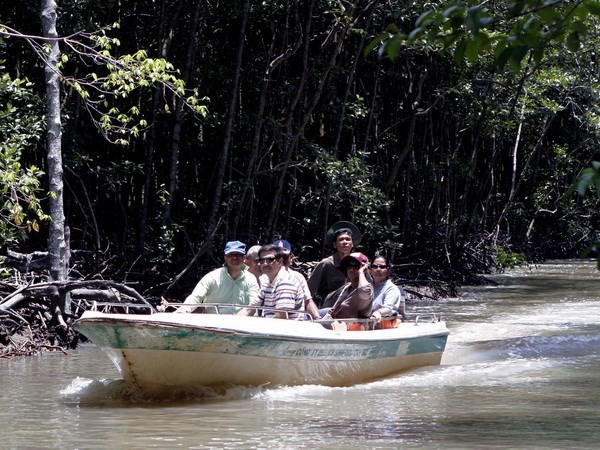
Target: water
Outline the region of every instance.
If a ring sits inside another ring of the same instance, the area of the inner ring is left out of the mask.
[[[408,305],[411,312],[434,312],[444,316],[452,333],[441,366],[419,369],[390,378],[348,388],[305,386],[274,389],[235,388],[221,393],[207,389],[200,398],[195,394],[164,401],[145,401],[121,382],[116,370],[102,352],[89,344],[71,353],[0,361],[0,448],[165,448],[294,448],[457,448],[598,449],[600,417],[600,275],[591,261],[555,261],[533,268],[524,268],[494,278],[500,285],[465,289],[462,298]]]

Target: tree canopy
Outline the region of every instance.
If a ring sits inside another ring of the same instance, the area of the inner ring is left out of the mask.
[[[401,276],[417,278],[428,267],[437,267],[446,277],[464,280],[464,273],[487,271],[507,255],[521,253],[530,257],[576,257],[598,239],[598,198],[566,194],[579,175],[598,158],[597,1],[476,3],[320,1],[221,2],[215,5],[196,0],[96,2],[64,0],[57,7],[61,54],[65,215],[74,256],[71,271],[139,283],[146,293],[161,294],[171,278],[194,260],[197,264],[177,289],[187,292],[199,273],[218,263],[224,241],[238,238],[249,245],[287,238],[302,261],[315,260],[330,252],[321,246],[325,230],[336,220],[353,220],[365,235],[360,249],[372,256],[377,250],[391,254]],[[4,240],[24,251],[44,250],[47,233],[46,211],[45,144],[39,138],[43,121],[43,73],[38,54],[44,50],[37,7],[15,3],[0,11],[1,37],[0,95],[12,96],[9,85],[17,82],[26,91],[28,109],[1,106],[0,141],[19,140],[18,165],[2,166],[2,177],[10,171],[29,185],[17,198],[8,190],[0,192],[3,208],[33,208],[18,228],[0,228]],[[98,58],[82,58],[76,42],[95,48]],[[25,121],[31,137],[23,138],[13,127]],[[131,79],[130,63],[151,76]],[[161,73],[163,83],[152,83],[152,69],[161,66]],[[39,194],[35,199],[22,196],[29,191]],[[102,60],[104,50],[113,60]],[[120,125],[132,132],[119,133]]]

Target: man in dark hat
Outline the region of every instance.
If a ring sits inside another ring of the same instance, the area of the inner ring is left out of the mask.
[[[308,286],[314,300],[320,308],[332,305],[324,304],[324,300],[328,294],[341,287],[346,281],[346,274],[340,270],[340,266],[341,260],[352,252],[353,247],[358,245],[361,239],[361,235],[358,229],[353,223],[345,221],[339,221],[332,226],[327,232],[325,236],[325,245],[330,248],[333,247],[335,251],[332,255],[320,261],[313,270],[308,279]]]
[[[370,317],[372,308],[374,295],[373,296],[374,289],[369,277],[368,270],[368,258],[362,253],[355,252],[348,255],[343,258],[340,264],[340,269],[346,273],[348,281],[340,290],[330,294],[327,300],[332,297],[333,306],[324,318],[341,319],[365,319]]]

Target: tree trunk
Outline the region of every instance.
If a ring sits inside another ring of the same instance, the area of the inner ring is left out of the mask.
[[[153,119],[153,123],[150,129],[148,141],[146,145],[144,169],[145,175],[142,202],[142,206],[139,223],[139,231],[137,243],[137,247],[138,253],[143,254],[145,251],[146,231],[150,207],[150,200],[154,179],[154,164],[156,141],[157,113],[162,96],[162,92],[160,88],[156,88],[153,95],[153,105],[152,109]],[[163,20],[159,21],[158,33],[158,50],[160,57],[166,59],[171,46],[175,28],[181,11],[182,4],[182,0],[179,0],[176,4],[170,7],[169,11],[171,15],[166,33],[164,30]],[[159,13],[160,18],[165,16],[165,0],[162,1]]]
[[[167,187],[167,195],[168,197],[163,210],[163,231],[165,231],[170,222],[174,196],[177,187],[179,155],[180,148],[181,130],[184,102],[179,95],[176,100],[175,113],[175,120],[173,128],[169,176]],[[190,37],[190,44],[187,51],[185,65],[183,71],[182,79],[187,83],[189,80],[196,51],[196,34],[198,30],[201,8],[203,1],[197,0],[191,27],[192,33]]]
[[[359,61],[363,58],[364,46],[366,35],[362,34],[352,65],[348,74],[346,89],[342,101],[342,106],[339,117],[337,121],[337,126],[335,138],[331,153],[334,159],[338,160],[338,152],[346,118],[346,108],[354,82],[354,78]],[[323,225],[322,234],[325,235],[327,231],[329,222],[329,215],[332,192],[332,182],[331,178],[328,182],[325,196],[323,216]],[[370,125],[373,118],[373,112],[376,95],[374,93],[369,109],[369,119],[365,131],[365,136],[364,143],[362,148],[366,150],[369,133]],[[376,94],[379,76],[378,77],[378,69],[375,76],[375,86],[373,90]],[[369,15],[367,22],[366,29],[371,22],[372,15]]]
[[[208,244],[212,239],[218,222],[219,206],[221,201],[222,187],[229,153],[233,127],[234,117],[235,119],[239,84],[247,23],[249,14],[249,0],[243,0],[242,5],[242,13],[234,72],[229,97],[229,104],[227,109],[223,143],[218,166],[218,172],[215,183],[215,191],[212,199],[210,213],[206,235]]]
[[[338,57],[341,52],[347,37],[350,32],[356,25],[365,12],[371,14],[373,5],[377,2],[373,1],[363,7],[352,21],[335,24],[322,46],[324,48],[330,38],[336,43],[327,61],[322,74],[311,94],[312,98],[306,101],[305,109],[296,131],[293,133],[292,124],[293,114],[305,90],[308,72],[308,53],[305,54],[303,78],[298,89],[298,93],[293,102],[288,115],[286,130],[286,136],[292,136],[284,142],[282,150],[283,155],[281,172],[279,176],[269,217],[267,239],[271,239],[277,226],[280,205],[283,199],[283,192],[286,180],[286,176],[291,164],[293,155],[304,132],[312,117],[326,84],[330,79],[331,70],[335,67]],[[311,14],[314,3],[310,4],[309,11],[309,18],[305,36],[309,39],[312,20]],[[351,18],[355,10],[354,5],[351,10],[346,12],[347,18]],[[309,42],[307,42],[306,53],[309,48]]]
[[[419,114],[419,108],[421,104],[424,83],[428,76],[429,70],[423,71],[417,74],[411,72],[409,67],[407,67],[407,72],[410,76],[411,80],[411,85],[410,92],[416,91],[412,103],[413,107],[410,114],[408,130],[404,131],[405,137],[405,142],[390,171],[388,179],[385,182],[385,194],[387,198],[390,198],[393,189],[397,183],[397,179],[402,165],[406,159],[413,146],[413,142],[417,126],[417,117]]]
[[[50,260],[50,275],[52,280],[57,281],[66,280],[69,257],[69,246],[65,236],[65,220],[63,204],[63,173],[61,139],[62,135],[61,124],[60,91],[59,73],[57,67],[60,57],[60,51],[58,46],[56,25],[57,19],[57,3],[53,0],[42,0],[41,17],[44,37],[49,38],[48,43],[50,50],[46,57],[44,66],[47,95],[47,155],[48,167],[50,215],[52,219],[49,226],[48,249]]]
[[[293,6],[293,11],[288,11],[288,17],[293,14],[295,21],[295,25],[299,30],[297,39],[276,57],[272,58],[277,41],[284,41],[286,37],[290,34],[289,25],[289,21],[286,21],[284,30],[282,34],[278,33],[278,28],[274,31],[267,58],[265,58],[267,62],[264,72],[263,83],[259,98],[259,102],[256,115],[257,119],[254,129],[252,144],[252,151],[249,159],[245,177],[244,187],[240,199],[240,209],[244,210],[247,197],[250,197],[249,203],[253,202],[253,193],[255,175],[258,165],[261,138],[264,120],[264,113],[267,102],[267,97],[272,79],[273,72],[284,62],[297,53],[303,41],[303,34],[299,22],[298,13],[295,2]],[[233,230],[237,233],[239,232],[239,223],[242,219],[242,214],[235,215]],[[252,223],[251,219],[253,208],[251,203],[248,208],[249,213],[244,221],[248,227]],[[242,233],[250,234],[249,228]]]
[[[513,201],[520,186],[526,177],[527,171],[534,156],[542,146],[543,140],[551,125],[555,116],[549,117],[551,118],[546,117],[542,126],[542,130],[534,148],[533,148],[528,156],[524,165],[508,198],[497,220],[492,241],[494,246],[497,242],[502,224],[504,221],[508,212],[513,205]]]

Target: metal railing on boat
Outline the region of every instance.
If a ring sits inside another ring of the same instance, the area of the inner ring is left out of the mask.
[[[308,312],[295,310],[261,306],[253,306],[225,303],[182,304],[184,303],[167,302],[163,300],[156,308],[149,304],[133,303],[106,302],[92,301],[89,310],[107,313],[136,314],[154,314],[160,312],[176,313],[177,310],[183,307],[197,310],[191,313],[205,313],[208,309],[213,314],[234,314],[243,309],[254,310],[254,315],[263,317],[270,312],[283,312],[288,320],[306,320],[321,324],[327,328],[335,328],[334,324],[339,324],[343,323],[348,330],[356,331],[391,328],[396,328],[402,323],[413,324],[417,326],[421,323],[431,323],[440,322],[441,318],[434,314],[416,315],[413,320],[402,320],[397,316],[384,317],[380,319],[361,318],[333,319],[313,318]]]

